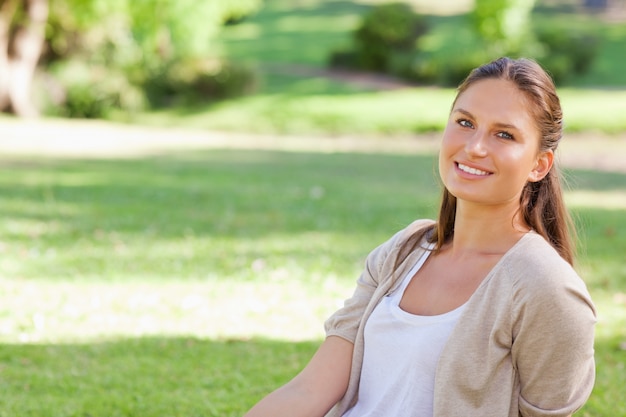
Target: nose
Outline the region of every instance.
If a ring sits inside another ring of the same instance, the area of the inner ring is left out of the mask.
[[[479,157],[483,157],[487,155],[487,151],[486,144],[487,136],[486,132],[482,132],[481,130],[476,130],[473,135],[468,138],[465,145],[465,150],[468,156]]]

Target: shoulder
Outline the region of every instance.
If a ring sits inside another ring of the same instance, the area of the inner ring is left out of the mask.
[[[529,283],[542,283],[547,284],[573,280],[576,281],[580,280],[579,276],[570,264],[561,257],[551,244],[546,241],[543,237],[535,233],[529,233],[505,256],[504,265],[508,272],[518,284]]]
[[[434,220],[426,219],[418,219],[398,231],[376,249],[383,249],[387,253],[396,251],[414,235],[422,230],[435,224]]]
[[[411,238],[410,237],[423,230],[427,228],[431,227],[435,225],[435,221],[428,219],[419,219],[414,221],[404,228],[395,234],[392,239],[395,243],[397,247]]]
[[[402,249],[410,239],[421,231],[435,224],[434,220],[424,219],[414,221],[397,232],[389,239],[370,252],[366,263],[368,270],[373,273],[377,270],[377,275],[387,276],[394,269],[398,255]]]
[[[556,250],[540,235],[532,233],[525,236],[506,257],[503,267],[511,280],[513,299],[519,308],[530,305],[542,306],[551,310],[562,304],[577,304],[581,303],[593,306],[585,283],[572,266],[560,256]]]

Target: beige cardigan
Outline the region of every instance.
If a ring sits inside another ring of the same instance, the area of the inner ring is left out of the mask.
[[[595,380],[594,341],[595,310],[584,283],[575,272],[540,235],[530,232],[505,254],[473,294],[441,354],[436,373],[434,400],[434,417],[469,417],[568,416],[581,407],[590,395]],[[364,325],[374,308],[384,296],[390,293],[423,253],[417,249],[394,271],[394,264],[399,247],[410,235],[433,222],[422,220],[413,223],[370,253],[353,295],[325,324],[327,336],[336,335],[354,343],[353,363],[348,388],[344,397],[326,416],[339,417],[356,402],[364,347]]]

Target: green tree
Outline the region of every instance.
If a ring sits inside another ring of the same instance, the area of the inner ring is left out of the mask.
[[[51,18],[55,21],[50,35],[54,46],[66,47],[72,43],[67,38],[81,37],[84,49],[92,53],[101,53],[107,55],[101,59],[115,60],[119,58],[120,62],[108,62],[108,64],[128,64],[129,60],[151,67],[175,59],[204,56],[211,54],[213,45],[212,41],[222,23],[231,18],[249,13],[259,7],[261,0],[214,0],[208,1],[186,0],[52,0]],[[68,52],[60,50],[60,54]]]
[[[72,59],[86,63],[91,67],[127,79],[130,83],[138,82],[173,62],[214,55],[212,39],[226,20],[237,19],[253,11],[260,6],[261,0],[212,0],[208,1],[186,0],[0,0],[0,110],[10,110],[19,115],[32,115],[37,113],[30,97],[31,86],[37,62],[41,61],[47,71],[56,63]],[[44,50],[44,40],[49,48]]]

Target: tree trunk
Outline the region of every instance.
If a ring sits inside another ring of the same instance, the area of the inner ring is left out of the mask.
[[[11,62],[11,81],[9,87],[9,96],[12,108],[18,116],[27,117],[38,116],[38,111],[32,99],[32,85],[37,65],[42,52],[45,38],[45,27],[48,16],[48,0],[26,0],[25,5],[27,20],[16,32],[13,41],[13,52]]]
[[[11,74],[10,43],[11,25],[19,4],[19,0],[3,0],[0,9],[0,111],[6,111],[10,106],[9,89]]]
[[[48,17],[48,0],[4,0],[0,8],[0,110],[5,111],[9,110],[22,117],[31,117],[39,115],[31,96],[33,79],[38,62],[42,52],[45,38],[45,27]],[[14,22],[18,7],[24,8],[24,22]]]

